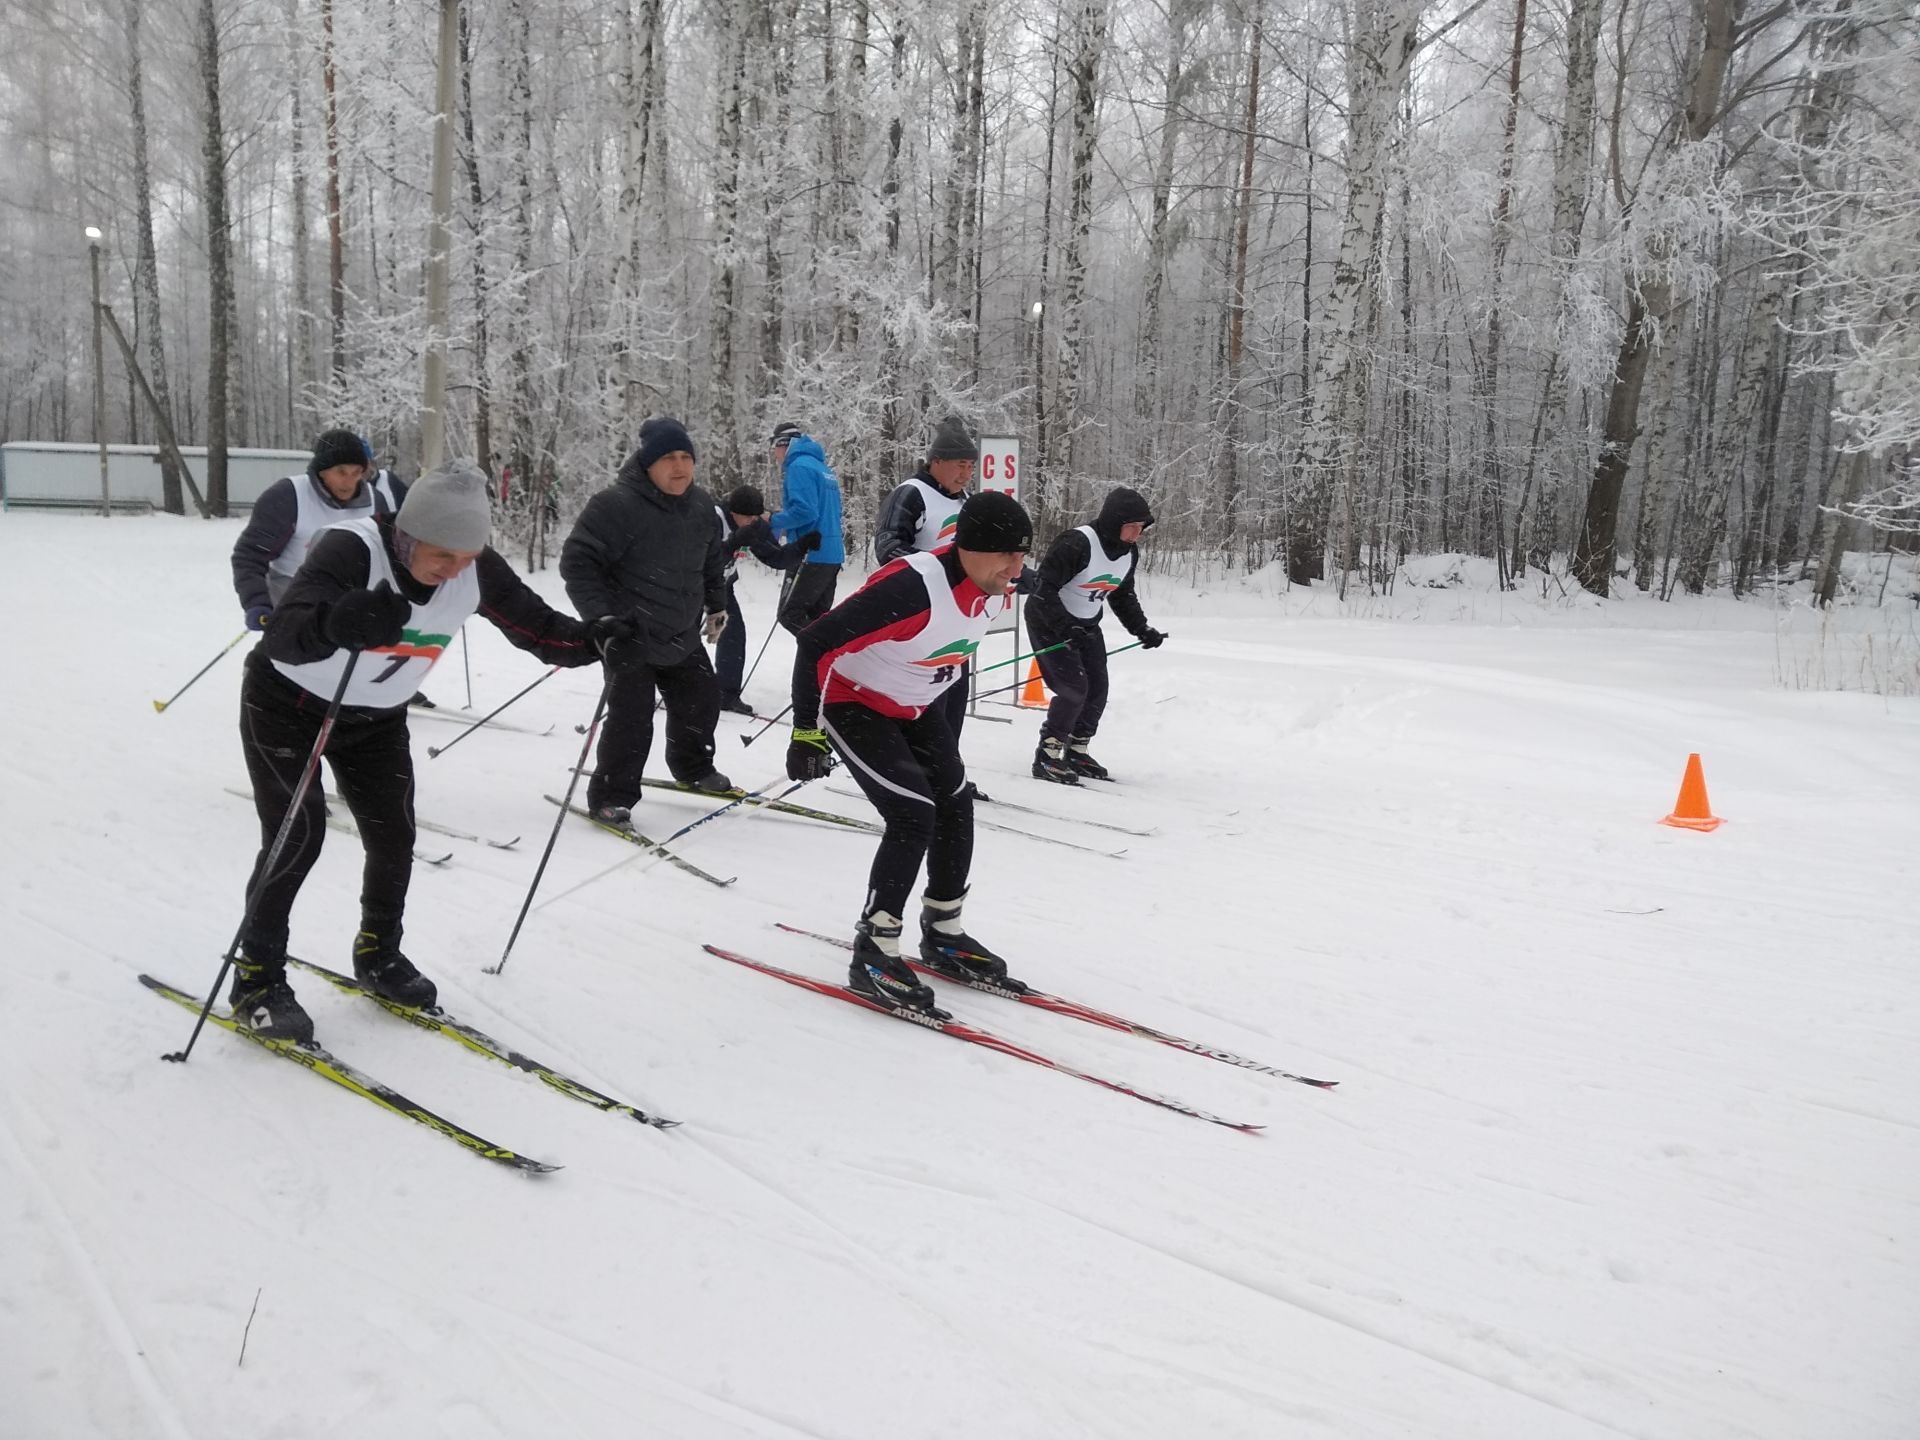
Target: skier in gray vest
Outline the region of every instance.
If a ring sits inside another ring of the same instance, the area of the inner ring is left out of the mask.
[[[368,444],[349,429],[331,429],[318,436],[304,474],[286,476],[266,487],[255,504],[231,555],[232,579],[250,631],[264,631],[273,609],[290,584],[318,531],[338,522],[396,513],[405,497],[405,486],[385,471],[373,472]]]
[[[972,485],[980,453],[978,441],[959,416],[949,416],[938,423],[922,464],[884,499],[877,517],[873,548],[876,561],[882,565],[910,554],[930,552],[953,541],[960,511]],[[947,691],[940,703],[957,744],[966,717],[970,686],[969,674],[963,669],[956,684]]]
[[[397,513],[342,522],[320,532],[280,600],[264,639],[246,660],[239,728],[263,840],[248,888],[250,913],[229,996],[236,1022],[263,1034],[305,1043],[313,1037],[313,1024],[286,981],[290,909],[324,842],[324,807],[318,786],[309,785],[274,871],[261,873],[335,693],[342,703],[322,750],[365,848],[360,927],[353,944],[353,971],[367,988],[404,1006],[431,1007],[438,991],[399,949],[415,832],[407,704],[465,620],[478,612],[518,647],[555,666],[595,664],[606,647],[634,634],[627,616],[584,622],[551,609],[487,543],[491,520],[486,476],[468,461],[448,461],[414,483]]]
[[[1053,541],[1027,594],[1025,619],[1032,651],[1036,651],[1042,676],[1053,695],[1033,761],[1032,775],[1055,783],[1077,784],[1081,778],[1110,779],[1107,770],[1088,751],[1105,709],[1109,689],[1105,642],[1100,622],[1109,607],[1146,649],[1157,648],[1168,637],[1148,624],[1134,589],[1135,552],[1140,538],[1154,518],[1146,500],[1136,491],[1122,486],[1108,493],[1095,521],[1063,533]]]

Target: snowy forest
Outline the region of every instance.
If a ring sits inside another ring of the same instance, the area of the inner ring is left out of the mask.
[[[1597,593],[1751,590],[1808,573],[1845,543],[1909,543],[1920,522],[1920,86],[1920,12],[1910,0],[898,0],[466,0],[456,54],[446,447],[514,477],[508,507],[547,485],[567,516],[610,476],[649,413],[687,419],[709,489],[768,479],[767,431],[791,417],[820,437],[842,478],[855,535],[950,411],[1024,443],[1023,491],[1045,535],[1115,481],[1154,496],[1157,548],[1235,570],[1282,562],[1292,583],[1384,584],[1409,553],[1490,556],[1505,584],[1548,569]],[[322,427],[351,424],[405,474],[420,454],[440,7],[385,0],[11,0],[0,156],[0,440],[95,440],[87,226],[100,229],[103,297],[151,382],[153,403],[109,344],[105,439],[153,444],[157,404],[183,444],[304,447]]]

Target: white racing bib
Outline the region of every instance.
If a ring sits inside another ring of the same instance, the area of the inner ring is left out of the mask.
[[[1086,565],[1059,590],[1059,599],[1069,615],[1082,620],[1098,620],[1104,615],[1107,602],[1113,591],[1120,587],[1131,573],[1135,557],[1131,552],[1117,558],[1107,556],[1093,526],[1079,526],[1077,531],[1088,539],[1089,559]]]
[[[354,502],[343,506],[328,505],[316,492],[317,481],[304,472],[291,477],[296,506],[295,528],[288,542],[268,564],[267,582],[271,603],[278,604],[307,555],[313,541],[319,532],[334,525],[371,517],[382,512],[393,515],[398,508],[387,482],[387,472],[381,471],[378,476],[365,482]]]
[[[363,651],[342,699],[345,705],[383,710],[406,704],[423,685],[428,674],[463,623],[477,611],[480,601],[477,567],[470,565],[461,574],[437,586],[426,603],[413,605],[399,644]],[[332,700],[351,651],[342,648],[322,660],[301,664],[272,661],[281,674],[323,700]],[[361,519],[325,528],[354,532],[366,545],[371,555],[367,588],[376,590],[383,581],[397,592],[400,588],[374,519]]]
[[[882,697],[895,706],[918,714],[957,682],[993,621],[1008,608],[1007,596],[986,597],[977,614],[966,614],[955,600],[939,555],[916,553],[900,559],[918,573],[929,591],[930,611],[927,622],[918,634],[906,639],[881,641],[835,660],[831,676],[859,690]]]

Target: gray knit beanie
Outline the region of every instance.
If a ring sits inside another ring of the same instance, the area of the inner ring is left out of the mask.
[[[397,528],[418,542],[458,551],[479,551],[488,543],[491,520],[488,477],[470,460],[449,459],[415,481],[408,490],[395,519]]]
[[[928,461],[957,460],[979,461],[980,455],[979,443],[960,417],[950,415],[938,423],[927,451]]]

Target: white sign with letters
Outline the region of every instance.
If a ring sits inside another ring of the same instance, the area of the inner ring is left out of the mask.
[[[1013,438],[983,438],[980,442],[979,483],[982,490],[997,490],[1017,500],[1020,495],[1020,440]]]

